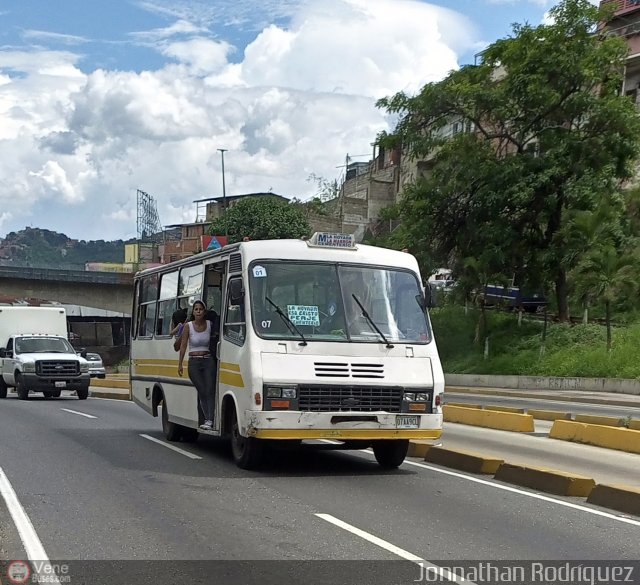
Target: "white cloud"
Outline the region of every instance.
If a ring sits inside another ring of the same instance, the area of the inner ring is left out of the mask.
[[[272,190],[288,197],[309,197],[315,189],[306,179],[313,173],[333,180],[346,153],[368,153],[378,132],[388,127],[385,114],[374,107],[376,98],[402,90],[416,90],[426,82],[439,79],[457,65],[457,54],[477,42],[472,26],[458,13],[415,0],[326,0],[322,2],[262,2],[262,14],[294,13],[289,25],[271,24],[254,36],[237,63],[228,61],[234,47],[222,39],[213,40],[202,33],[220,9],[231,9],[226,0],[212,4],[154,3],[153,10],[173,13],[176,23],[146,37],[169,62],[159,70],[139,72],[97,70],[85,76],[77,67],[78,54],[48,51],[0,51],[0,209],[11,210],[1,226],[18,229],[21,221],[67,232],[73,237],[129,237],[135,234],[135,197],[138,187],[155,196],[164,225],[195,219],[195,199],[221,195],[220,148],[226,148],[225,162],[227,194]],[[46,203],[47,216],[29,216]],[[249,9],[250,3],[239,0],[239,9]]]

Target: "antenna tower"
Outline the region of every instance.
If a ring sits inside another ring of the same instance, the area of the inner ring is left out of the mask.
[[[152,239],[154,235],[159,234],[162,230],[162,228],[155,199],[147,193],[138,189],[137,192],[137,232],[139,241],[148,241]]]

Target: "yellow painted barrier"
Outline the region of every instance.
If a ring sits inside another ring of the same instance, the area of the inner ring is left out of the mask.
[[[577,422],[587,423],[589,424],[619,427],[623,426],[624,419],[618,417],[602,416],[582,414],[578,414],[573,418]]]
[[[626,486],[597,484],[587,498],[587,502],[596,505],[616,510],[624,513],[640,515],[640,489]]]
[[[634,430],[640,430],[640,420],[636,420],[634,419],[630,421],[629,424],[628,428]]]
[[[447,405],[453,406],[457,406],[465,408],[481,409],[483,408],[481,404],[468,404],[464,403],[446,402]]]
[[[549,438],[575,442],[640,454],[640,430],[614,427],[562,420],[556,420],[551,429]]]
[[[119,388],[130,389],[130,383],[128,379],[123,380],[121,379],[99,379],[95,378],[91,380],[90,385],[96,387]]]
[[[504,463],[498,469],[495,475],[495,479],[518,485],[559,495],[587,497],[595,486],[595,482],[592,478],[551,469]]]
[[[444,421],[488,428],[518,432],[532,432],[535,430],[533,417],[526,414],[522,414],[482,410],[463,407],[444,405],[443,409]]]
[[[502,412],[505,412],[521,414],[525,414],[525,409],[523,408],[511,407],[501,406],[485,405],[483,408],[486,410]]]
[[[571,413],[558,411],[548,410],[532,409],[528,409],[527,413],[531,415],[534,419],[539,420],[544,420],[553,421],[561,419],[567,420],[571,420]]]
[[[423,459],[426,455],[428,451],[433,445],[433,441],[423,440],[410,440],[407,455],[409,457],[415,457]]]
[[[472,473],[485,474],[495,474],[497,469],[505,462],[501,459],[485,456],[471,452],[449,449],[437,446],[432,446],[427,451],[424,459],[428,462]]]

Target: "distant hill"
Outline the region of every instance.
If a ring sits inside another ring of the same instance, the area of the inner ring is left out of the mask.
[[[63,265],[73,265],[82,266],[87,262],[124,262],[124,244],[134,240],[125,241],[121,240],[109,241],[100,240],[90,241],[70,239],[64,234],[45,229],[28,227],[21,231],[8,233],[4,239],[0,239],[0,261],[5,264],[9,262],[24,265],[57,267]]]

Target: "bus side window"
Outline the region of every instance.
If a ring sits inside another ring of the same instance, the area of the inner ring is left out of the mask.
[[[239,304],[232,304],[230,296],[230,286],[228,288],[225,311],[224,326],[224,338],[237,345],[243,345],[245,340],[246,330],[244,300]],[[239,280],[239,279],[233,279],[229,281]]]

